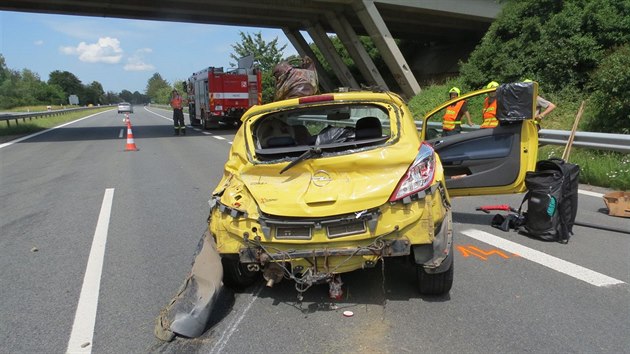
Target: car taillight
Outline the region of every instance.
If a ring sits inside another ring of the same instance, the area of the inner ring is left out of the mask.
[[[330,101],[334,101],[334,95],[330,94],[323,94],[325,95],[308,96],[299,98],[299,104],[311,103],[320,102]]]
[[[402,199],[406,197],[417,193],[429,187],[433,182],[435,170],[435,156],[433,148],[426,143],[422,143],[421,147],[414,161],[398,184],[389,201],[394,202]]]

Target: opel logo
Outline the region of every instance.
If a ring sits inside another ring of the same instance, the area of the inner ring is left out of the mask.
[[[313,175],[311,179],[312,183],[317,186],[321,187],[325,186],[333,180],[327,172],[322,170],[317,170]]]

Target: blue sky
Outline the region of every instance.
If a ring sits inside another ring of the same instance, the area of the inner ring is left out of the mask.
[[[284,52],[285,57],[297,53],[280,29],[273,29],[135,20],[108,18],[41,14],[0,11],[0,51],[10,69],[17,70],[28,69],[37,73],[43,81],[47,81],[50,72],[55,70],[68,71],[75,74],[85,85],[98,80],[106,91],[119,92],[124,89],[143,93],[149,78],[157,72],[170,83],[186,79],[194,72],[209,66],[230,67],[232,49],[231,45],[240,42],[239,31],[253,34],[260,31],[267,42],[277,37],[280,45],[288,44]]]

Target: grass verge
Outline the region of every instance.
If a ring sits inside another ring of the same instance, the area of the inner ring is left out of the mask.
[[[574,163],[580,166],[580,183],[626,191],[630,189],[630,155],[616,152],[599,151],[573,147],[568,161]],[[539,160],[547,159],[551,157],[561,157],[565,147],[553,146],[546,146],[539,149]]]

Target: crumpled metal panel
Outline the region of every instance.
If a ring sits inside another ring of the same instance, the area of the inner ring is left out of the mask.
[[[156,322],[154,333],[157,338],[167,341],[172,340],[176,334],[187,337],[198,337],[203,333],[210,317],[213,307],[216,302],[222,288],[223,269],[220,256],[216,248],[215,242],[207,230],[199,242],[194,258],[191,271],[184,283],[168,305],[161,310]]]

